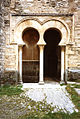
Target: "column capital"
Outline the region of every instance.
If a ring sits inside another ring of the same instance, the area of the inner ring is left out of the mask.
[[[19,43],[18,44],[19,47],[23,47],[24,44],[25,46],[25,43],[23,42]]]
[[[40,46],[45,46],[46,44],[46,42],[44,41],[38,41],[37,45]]]
[[[23,54],[22,53],[22,49],[23,45],[19,45],[18,47],[19,51],[19,53]]]

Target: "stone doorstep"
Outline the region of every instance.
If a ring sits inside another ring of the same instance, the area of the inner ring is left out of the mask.
[[[44,85],[39,85],[39,83],[23,83],[22,86],[23,84],[23,89],[28,88],[48,88],[61,87],[59,82],[52,82],[54,81],[50,82],[49,81],[47,82],[48,81],[44,82]],[[67,84],[80,84],[80,83],[67,81]],[[63,86],[66,87],[66,85]]]
[[[78,94],[79,96],[80,94],[80,89],[76,88],[74,88],[75,90]]]
[[[45,88],[43,89],[48,88],[46,89],[53,88],[58,88],[56,87],[61,88],[60,84],[57,82],[52,82],[50,83],[44,83],[44,85],[40,85],[39,83],[23,83],[23,85],[22,89],[31,88],[35,88],[33,89],[40,88]],[[65,85],[64,87],[66,87]]]

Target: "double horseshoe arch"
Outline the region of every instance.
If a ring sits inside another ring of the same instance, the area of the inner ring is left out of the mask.
[[[42,84],[44,83],[43,70],[43,55],[44,47],[46,44],[46,42],[45,42],[43,37],[46,30],[51,28],[55,28],[59,30],[60,31],[62,35],[60,43],[57,45],[61,46],[61,80],[63,83],[64,79],[64,75],[65,71],[67,68],[67,63],[65,61],[66,56],[65,53],[66,55],[65,48],[67,47],[65,47],[69,41],[70,37],[70,32],[68,27],[66,23],[65,23],[61,20],[51,19],[53,20],[47,21],[42,25],[37,21],[35,20],[26,20],[18,24],[16,28],[14,30],[14,42],[18,44],[18,53],[17,55],[19,56],[18,59],[19,64],[17,64],[17,69],[19,73],[19,81],[22,82],[22,48],[24,44],[25,46],[25,43],[22,38],[22,34],[24,30],[31,27],[32,28],[36,29],[38,31],[40,38],[39,36],[39,41],[37,43],[38,47],[39,45],[40,53],[40,63],[39,78],[39,83]]]

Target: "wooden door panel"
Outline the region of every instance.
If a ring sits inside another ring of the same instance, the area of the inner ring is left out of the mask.
[[[24,77],[22,77],[23,79],[24,84],[25,82],[30,83],[34,83],[32,82],[37,83],[39,80],[39,61],[23,61],[23,65],[22,69],[23,71],[22,70],[23,74],[22,76]]]

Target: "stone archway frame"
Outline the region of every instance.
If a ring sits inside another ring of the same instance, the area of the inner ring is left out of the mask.
[[[26,19],[28,18],[25,18],[21,19],[17,24],[16,22],[15,26],[12,26],[10,30],[11,34],[10,35],[10,44],[22,43],[23,42],[22,39],[22,31],[27,27],[32,27],[36,29],[37,30],[39,31],[37,32],[41,32],[43,27],[43,30],[44,28],[43,32],[47,29],[51,27],[57,28],[58,29],[62,32],[62,36],[63,36],[59,45],[65,45],[70,43],[71,42],[70,39],[70,31],[68,26],[64,21],[64,20],[59,19],[61,18],[55,18],[51,19],[53,18],[50,19],[41,21],[37,18],[31,18],[33,19],[30,18]],[[50,25],[50,22],[52,22],[52,25]],[[67,42],[66,39],[66,35],[67,37]],[[49,25],[51,26],[46,26]],[[19,39],[21,40],[16,40]]]
[[[57,19],[52,19],[44,22],[43,24],[39,23],[39,21],[31,19],[27,19],[29,20],[24,20],[20,23],[16,25],[18,26],[14,29],[14,35],[13,33],[14,41],[17,45],[18,43],[18,47],[19,51],[17,55],[17,59],[16,62],[17,60],[16,65],[17,63],[16,67],[17,71],[19,71],[21,79],[20,77],[20,81],[22,82],[22,72],[21,74],[22,70],[22,59],[21,55],[22,53],[21,49],[24,44],[25,44],[22,39],[22,33],[24,30],[25,29],[30,27],[34,28],[39,32],[40,38],[37,44],[39,46],[40,50],[40,64],[41,62],[40,67],[41,65],[40,69],[41,73],[40,71],[40,81],[42,85],[44,81],[43,80],[43,53],[44,47],[46,44],[43,38],[44,33],[47,29],[52,28],[56,28],[61,32],[62,36],[61,42],[59,44],[62,48],[61,47],[62,51],[61,53],[62,55],[62,60],[60,60],[64,62],[65,58],[65,54],[66,54],[64,51],[64,47],[65,47],[68,42],[69,44],[70,36],[70,32],[67,24],[65,23],[64,22],[64,21]],[[65,70],[64,67],[64,63],[62,63],[62,65],[63,69],[61,75],[63,81],[64,77],[64,75],[63,77],[66,67],[67,69],[67,64],[65,64]],[[18,58],[19,60],[19,70],[18,67]],[[18,57],[19,54],[19,59]]]
[[[50,28],[54,28],[58,29],[61,33],[61,37],[62,35],[60,43],[58,44],[61,48],[61,82],[59,83],[64,83],[64,79],[66,83],[67,79],[67,60],[66,49],[66,45],[70,43],[70,31],[67,24],[61,20],[55,19],[51,19],[53,20],[46,21],[42,26],[42,35],[41,36],[43,37],[46,30]],[[41,43],[40,39],[39,42]]]
[[[37,21],[33,20],[27,20],[25,21],[24,21],[18,24],[17,26],[18,27],[14,29],[14,41],[18,46],[18,52],[17,56],[20,56],[18,57],[17,58],[17,63],[16,61],[17,65],[17,70],[19,73],[19,82],[22,83],[22,48],[24,44],[25,46],[25,44],[22,39],[22,34],[24,30],[28,28],[32,28],[36,29],[39,33],[39,36],[41,31],[41,26]],[[18,63],[19,61],[19,65]]]
[[[63,21],[58,19],[50,19],[52,20],[45,21],[43,25],[42,26],[42,34],[43,32],[42,37],[44,33],[47,29],[51,28],[55,28],[58,29],[61,33],[62,36],[61,41],[59,44],[61,46],[66,46],[70,41],[70,31],[67,24]],[[66,40],[66,38],[67,38],[67,39]]]

